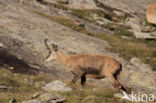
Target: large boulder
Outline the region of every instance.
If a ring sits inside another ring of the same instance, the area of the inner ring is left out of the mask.
[[[156,24],[156,3],[152,5],[151,5],[147,8],[146,15],[147,20],[149,23]]]

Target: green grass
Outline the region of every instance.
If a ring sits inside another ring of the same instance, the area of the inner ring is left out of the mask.
[[[41,87],[43,86],[43,82],[47,83],[53,79],[47,76],[42,74],[36,75],[27,75],[16,73],[12,73],[11,71],[1,68],[0,69],[0,86],[6,86],[13,87],[12,89],[8,89],[4,90],[5,89],[0,89],[0,103],[8,103],[10,99],[14,98],[18,102],[19,102],[29,99],[33,96],[33,94],[39,91],[42,91]]]

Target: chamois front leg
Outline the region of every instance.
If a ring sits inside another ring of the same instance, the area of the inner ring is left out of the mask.
[[[76,83],[77,80],[81,78],[82,75],[78,74],[75,74],[75,75],[70,84],[74,89],[77,89],[78,88],[75,83]]]
[[[83,86],[84,88],[86,80],[86,75],[85,73],[82,77],[81,75],[81,86]]]

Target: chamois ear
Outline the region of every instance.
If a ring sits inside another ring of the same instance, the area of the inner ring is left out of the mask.
[[[52,43],[52,47],[56,52],[58,50],[58,46],[56,44]]]

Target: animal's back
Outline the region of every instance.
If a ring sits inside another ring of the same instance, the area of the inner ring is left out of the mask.
[[[113,58],[107,56],[95,55],[79,54],[78,55],[74,55],[70,57],[70,64],[69,66],[74,69],[75,68],[80,68],[90,73],[96,74],[101,71],[104,66],[108,64],[109,65],[114,65],[117,61]]]

